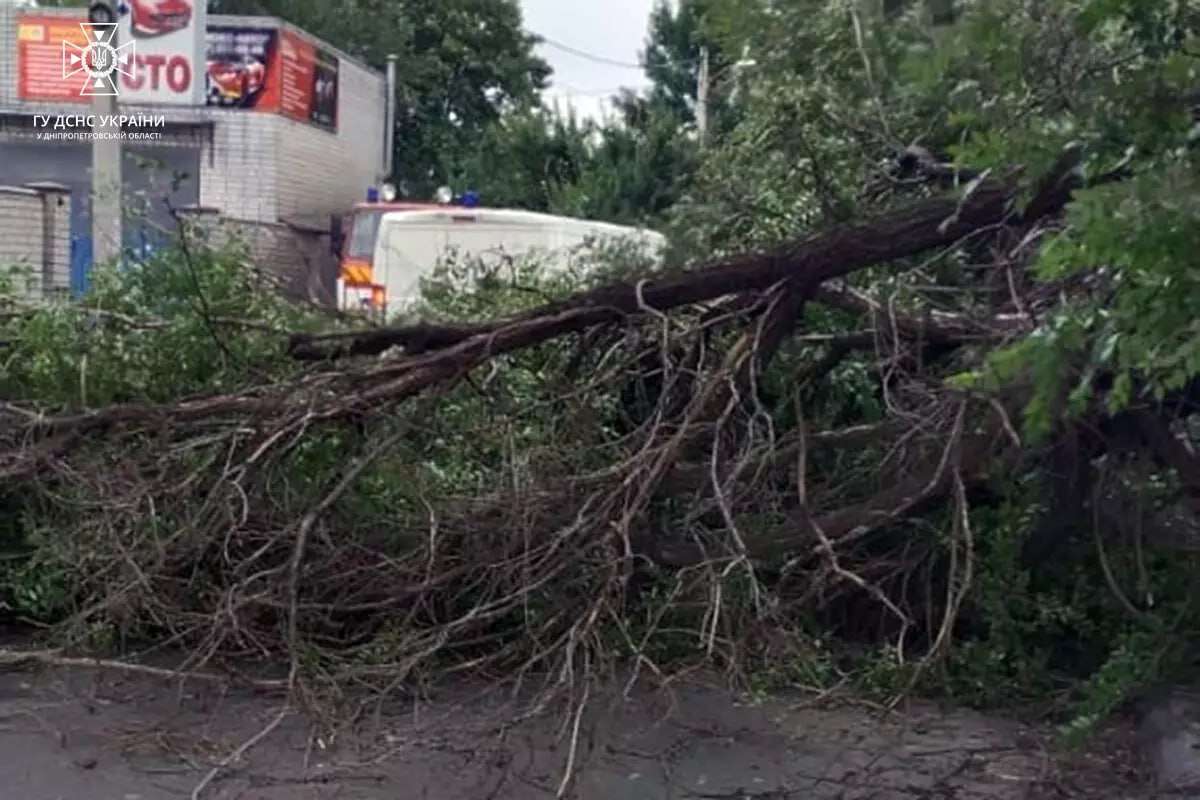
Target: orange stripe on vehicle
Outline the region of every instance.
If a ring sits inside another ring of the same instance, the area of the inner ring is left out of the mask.
[[[352,261],[342,263],[340,278],[348,284],[365,285],[373,284],[373,270],[371,264],[363,262]]]

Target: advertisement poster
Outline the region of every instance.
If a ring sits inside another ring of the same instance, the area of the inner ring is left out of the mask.
[[[309,122],[332,131],[337,131],[337,122],[339,75],[339,62],[337,56],[330,52],[321,48],[317,48],[314,75],[313,102]]]
[[[277,113],[336,133],[338,121],[339,57],[298,32],[270,27],[215,25],[207,27],[198,58],[187,54],[205,4],[194,0],[132,0],[120,24],[120,42],[134,45],[134,66],[116,82],[121,102],[196,104]],[[80,94],[80,82],[64,78],[63,55],[67,49],[81,47],[88,43],[78,17],[25,13],[18,16],[18,95],[21,100],[84,103],[91,99]]]
[[[120,41],[136,43],[135,65],[131,75],[122,75],[120,95],[124,101],[133,102],[182,105],[203,105],[206,85],[203,71],[205,40],[205,12],[207,3],[202,0],[127,0],[129,12],[120,17]]]
[[[338,58],[306,38],[285,29],[280,36],[281,94],[280,111],[293,119],[310,123],[331,131],[337,129]]]
[[[17,21],[18,67],[18,96],[21,100],[90,103],[92,98],[81,95],[79,81],[64,80],[63,55],[66,46],[86,47],[87,38],[77,18],[46,15],[20,14]]]
[[[274,112],[280,109],[280,85],[278,59],[278,31],[270,28],[211,26],[207,30],[206,89],[206,104],[212,106],[242,108]]]

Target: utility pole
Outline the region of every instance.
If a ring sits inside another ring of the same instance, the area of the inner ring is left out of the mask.
[[[716,76],[710,75],[710,55],[707,47],[701,47],[696,92],[696,118],[699,143],[701,148],[706,146],[708,138],[710,107],[710,96],[713,85],[728,77],[729,73],[733,74],[735,81],[733,92],[730,97],[731,104],[736,99],[740,84],[740,75],[743,70],[756,66],[757,62],[749,57],[749,46],[745,45],[742,58],[736,62],[719,69]]]
[[[383,182],[391,182],[394,166],[394,147],[395,125],[397,98],[397,63],[398,57],[395,53],[386,55],[386,88],[387,94],[385,106],[385,145]]]
[[[707,141],[708,119],[709,71],[709,51],[705,45],[700,52],[700,59],[697,82],[697,93],[696,114],[697,130],[700,146],[704,147]]]
[[[120,255],[122,247],[123,190],[121,157],[120,124],[117,118],[117,98],[115,94],[95,94],[92,103],[92,112],[95,118],[92,141],[92,178],[91,205],[93,264],[114,262]],[[117,17],[111,2],[98,1],[90,3],[88,15],[89,22],[104,25],[117,23]],[[109,41],[111,48],[106,53],[115,57],[118,41],[117,30],[114,26]],[[116,74],[114,70],[112,81],[116,86]]]

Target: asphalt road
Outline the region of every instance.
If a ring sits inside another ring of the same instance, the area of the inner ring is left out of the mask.
[[[1142,743],[1150,757],[1136,758],[1137,728],[1117,726],[1087,753],[1064,754],[1053,749],[1051,731],[1006,720],[918,704],[891,715],[851,702],[814,704],[800,695],[750,704],[718,689],[692,683],[667,692],[642,688],[627,698],[618,690],[593,692],[581,716],[559,709],[511,726],[515,711],[508,697],[457,686],[418,703],[400,700],[388,707],[364,706],[354,727],[337,731],[297,712],[280,716],[282,698],[101,670],[57,669],[0,672],[0,800],[171,800],[188,797],[222,763],[199,796],[216,800],[440,800],[574,798],[585,800],[934,800],[1028,800],[1032,798],[1145,798],[1161,796],[1141,764],[1152,767],[1154,740]],[[267,729],[238,759],[229,756]],[[574,778],[562,784],[568,761]]]

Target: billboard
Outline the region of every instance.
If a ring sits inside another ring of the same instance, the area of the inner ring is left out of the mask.
[[[337,128],[339,65],[337,56],[310,39],[293,31],[262,27],[213,25],[208,28],[206,68],[206,103],[211,106],[243,108],[276,113],[335,132]]]
[[[206,26],[204,39],[196,42],[196,55],[191,53],[196,32],[204,22],[205,3],[200,0],[129,0],[128,10],[118,26],[121,48],[133,44],[133,66],[121,69],[116,83],[121,102],[168,104],[199,104],[277,113],[336,133],[338,123],[339,57],[308,36],[288,28],[229,25]],[[18,96],[21,100],[88,103],[91,98],[80,95],[80,80],[68,80],[63,64],[64,52],[88,45],[78,16],[25,13],[18,16]]]
[[[206,38],[206,104],[211,106],[245,108],[276,112],[280,105],[280,88],[278,60],[278,31],[272,28],[233,26],[209,26]]]
[[[64,52],[73,47],[79,49],[87,46],[88,40],[79,18],[62,16],[30,14],[18,15],[17,26],[18,73],[18,97],[25,100],[90,103],[92,98],[81,94],[79,80],[68,80],[64,73],[63,60]]]
[[[281,111],[284,115],[333,131],[337,128],[338,57],[311,40],[291,31],[281,31]]]
[[[204,37],[207,3],[203,0],[127,0],[128,12],[120,17],[119,37],[122,42],[134,42],[136,46],[135,62],[131,74],[123,75],[120,84],[120,96],[126,102],[183,105],[200,105],[204,103],[205,80],[199,66],[204,63]]]

